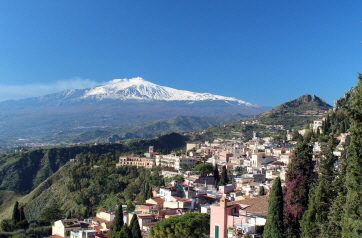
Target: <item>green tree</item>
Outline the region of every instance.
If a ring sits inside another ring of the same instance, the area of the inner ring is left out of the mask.
[[[241,166],[237,166],[234,170],[234,173],[236,173],[236,176],[241,176],[246,173],[246,168],[245,168]]]
[[[227,175],[227,170],[226,166],[223,166],[222,169],[221,178],[219,184],[219,186],[227,185],[229,181],[228,174]]]
[[[210,164],[199,164],[194,167],[195,172],[196,171],[199,171],[201,176],[207,176],[212,173],[213,173],[213,166]]]
[[[283,214],[283,193],[281,185],[281,182],[279,177],[277,177],[274,181],[273,185],[271,189],[269,198],[268,203],[268,207],[267,220],[264,228],[263,237],[266,238],[283,238],[284,229]]]
[[[133,212],[135,209],[135,207],[131,200],[127,200],[126,204],[127,202],[126,213],[128,213]]]
[[[350,133],[350,143],[347,149],[347,162],[345,186],[347,190],[346,201],[344,208],[344,213],[342,217],[342,237],[362,237],[362,199],[361,201],[362,193],[362,149],[361,151],[362,145],[362,75],[358,74],[359,81],[352,94],[351,100],[349,101],[347,110],[351,123],[349,131]]]
[[[24,209],[24,207],[25,209],[24,204],[19,204],[19,209],[20,217],[20,221],[26,220]]]
[[[20,215],[19,204],[17,200],[15,204],[14,204],[12,216],[12,220],[14,224],[15,224],[21,221]]]
[[[146,199],[149,199],[153,197],[152,188],[152,186],[149,182],[149,186],[147,191],[146,192]]]
[[[300,142],[299,141],[295,149],[295,153],[288,167],[288,170],[286,174],[286,180],[284,202],[285,221],[286,233],[287,237],[300,237],[300,221],[304,213],[308,207],[309,190],[315,176],[314,171],[314,163],[312,159],[312,147],[304,140]]]
[[[12,230],[13,227],[12,220],[8,219],[3,219],[0,223],[0,230],[3,231],[8,231]]]
[[[165,238],[163,237],[171,238],[188,237],[192,238],[196,238],[203,237],[209,234],[210,224],[210,215],[203,213],[188,213],[181,216],[176,216],[157,222],[151,231],[151,237],[154,238]]]
[[[135,213],[132,218],[130,223],[130,227],[132,234],[133,238],[142,238],[142,236],[139,224],[137,217],[137,216]]]
[[[258,196],[264,196],[265,195],[265,191],[264,186],[260,186],[259,189]]]
[[[45,222],[53,223],[53,222],[61,219],[64,218],[64,212],[60,208],[59,202],[55,200],[52,200],[47,207],[45,207],[42,211],[40,215],[40,219]]]
[[[292,140],[297,141],[299,141],[303,139],[303,136],[297,131],[299,130],[293,130],[292,135]]]
[[[340,158],[340,163],[335,180],[333,182],[334,193],[337,195],[333,202],[328,215],[328,223],[324,226],[322,226],[322,237],[328,238],[333,237],[341,237],[342,227],[342,216],[344,207],[346,200],[346,196],[347,190],[345,187],[346,166],[347,162],[346,158],[346,154],[342,154]],[[349,145],[350,141],[350,137],[346,137],[345,150]]]
[[[118,232],[120,232],[124,224],[123,217],[123,213],[122,204],[119,204],[117,209],[116,212],[113,224],[112,230],[112,234]]]
[[[119,231],[120,236],[118,237],[123,238],[133,238],[133,236],[130,228],[129,228],[127,224],[124,224],[122,227],[120,233]]]
[[[215,185],[217,186],[220,180],[220,176],[218,168],[218,165],[215,163],[213,171],[214,181],[215,179]]]
[[[334,149],[337,144],[336,139],[332,137],[329,142],[327,150],[323,152],[320,161],[320,165],[319,169],[320,175],[318,178],[316,187],[311,191],[310,199],[309,203],[308,208],[304,214],[301,223],[301,237],[309,238],[310,237],[320,237],[322,232],[322,227],[328,225],[328,216],[330,208],[334,199],[337,195],[333,187],[333,181],[336,176],[335,172],[334,165],[338,158],[333,154]]]

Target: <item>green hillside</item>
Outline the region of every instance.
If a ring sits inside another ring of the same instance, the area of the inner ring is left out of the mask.
[[[62,166],[66,164],[70,159],[74,159],[79,154],[83,154],[92,153],[101,155],[105,154],[115,162],[119,155],[123,153],[136,153],[140,154],[145,152],[151,144],[156,150],[165,151],[170,151],[184,146],[187,138],[176,133],[173,133],[151,139],[138,139],[122,142],[124,143],[111,143],[87,145],[83,145],[68,147],[59,147],[47,149],[33,149],[26,151],[1,155],[0,160],[0,189],[13,191],[19,194],[26,194],[30,192],[42,182],[57,171]]]
[[[188,116],[178,116],[174,118],[154,121],[152,122],[134,125],[112,127],[95,129],[83,128],[79,128],[72,130],[59,133],[52,137],[51,142],[56,143],[85,143],[96,142],[105,143],[134,138],[152,138],[156,136],[174,132],[178,133],[206,129],[214,126],[218,126],[250,117],[240,114],[236,114],[232,115],[210,117]],[[49,140],[49,138],[44,138],[44,140]]]
[[[303,126],[311,122],[315,118],[319,116],[323,116],[325,111],[327,111],[333,107],[328,104],[322,99],[314,95],[307,94],[300,97],[291,101],[287,102],[275,107],[254,117],[255,119],[260,121],[261,123],[275,125],[284,125],[285,129],[290,129],[296,126]]]

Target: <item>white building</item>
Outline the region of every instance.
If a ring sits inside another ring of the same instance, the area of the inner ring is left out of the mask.
[[[196,161],[196,159],[192,157],[186,156],[187,155],[176,156],[176,154],[170,154],[166,155],[156,155],[156,160],[155,158],[156,164],[156,166],[172,167],[178,170],[182,167],[184,166],[188,167],[192,167],[195,165]]]

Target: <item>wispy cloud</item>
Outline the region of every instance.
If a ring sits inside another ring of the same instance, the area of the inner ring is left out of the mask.
[[[94,87],[98,85],[105,84],[104,82],[100,83],[89,79],[73,78],[74,79],[60,80],[52,83],[46,84],[39,84],[39,83],[20,85],[6,85],[0,84],[0,101],[8,100],[13,99],[19,99],[38,96],[44,95],[52,93],[55,93],[66,90],[79,89],[89,88]]]

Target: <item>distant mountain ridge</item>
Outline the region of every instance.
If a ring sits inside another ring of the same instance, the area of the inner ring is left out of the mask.
[[[303,113],[308,110],[328,110],[333,107],[332,106],[328,104],[322,99],[318,97],[315,95],[305,94],[307,95],[303,95],[298,98],[282,104],[272,108],[264,112],[257,116],[258,118],[267,117],[265,116],[272,117],[276,115],[281,114],[282,114],[286,112],[291,113]]]
[[[91,98],[99,100],[110,99],[129,100],[152,101],[195,101],[218,100],[222,100],[234,102],[245,105],[250,106],[258,106],[257,104],[253,104],[245,101],[230,97],[221,96],[208,93],[198,93],[182,90],[178,90],[173,88],[157,85],[153,83],[147,81],[142,78],[138,77],[137,78],[127,79],[116,79],[112,81],[108,84],[103,86],[99,86],[85,91],[84,95],[80,98],[85,99]]]
[[[88,130],[85,132],[69,132],[72,134],[60,134],[57,140],[68,139],[72,142],[115,142],[119,140],[134,138],[152,138],[158,135],[173,132],[187,132],[206,129],[215,126],[219,126],[250,117],[240,114],[236,114],[229,116],[203,117],[191,116],[178,116],[174,118],[159,120],[147,123],[134,125],[100,129]]]
[[[204,101],[225,101],[229,103],[254,107],[260,107],[260,105],[255,104],[231,97],[227,97],[208,93],[199,93],[183,90],[179,90],[172,88],[158,85],[145,80],[140,77],[127,79],[115,79],[104,85],[97,86],[93,88],[85,89],[67,90],[57,93],[50,94],[38,97],[16,100],[9,100],[4,102],[0,102],[0,104],[11,104],[13,105],[19,102],[22,103],[26,101],[33,103],[45,103],[49,102],[66,103],[74,103],[84,101],[94,101],[111,100],[132,101],[149,102],[162,101],[187,101],[190,103]]]
[[[267,124],[278,124],[286,126],[289,129],[294,126],[301,126],[306,124],[310,121],[310,117],[323,116],[325,112],[332,108],[332,106],[328,104],[322,99],[314,95],[307,94],[301,96],[298,98],[282,104],[272,108],[256,116],[255,115],[255,119]]]
[[[108,84],[88,89],[70,90],[38,97],[0,102],[0,144],[22,138],[28,141],[43,138],[51,139],[58,134],[79,128],[87,128],[92,129],[138,124],[180,116],[201,116],[205,117],[226,116],[240,113],[244,115],[256,115],[269,108],[238,99],[206,93],[197,93],[160,86],[139,78],[132,79],[121,79],[113,80]]]

